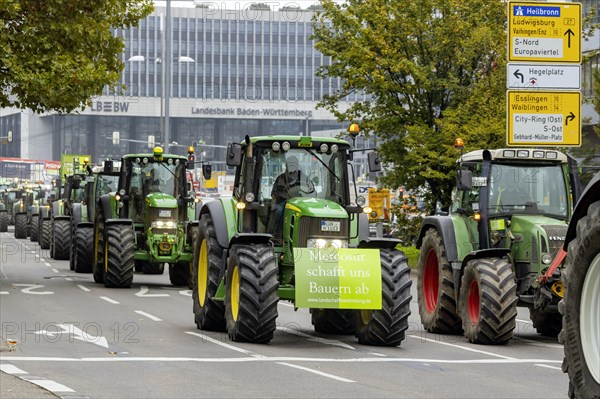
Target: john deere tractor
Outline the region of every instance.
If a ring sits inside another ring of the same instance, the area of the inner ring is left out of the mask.
[[[188,158],[180,156],[163,154],[163,149],[157,146],[152,154],[137,154],[127,155],[122,158],[117,192],[100,196],[96,205],[94,227],[94,253],[93,274],[95,282],[102,283],[107,287],[131,287],[135,269],[138,264],[140,269],[153,268],[159,270],[165,263],[169,263],[169,274],[171,283],[178,286],[188,284],[192,255],[192,245],[196,222],[192,222],[195,211],[195,199],[190,196],[186,182],[186,170]]]
[[[91,273],[93,268],[93,248],[94,220],[97,201],[103,194],[116,193],[119,176],[119,163],[111,160],[105,160],[102,165],[94,166],[87,166],[88,176],[81,176],[76,188],[68,184],[66,189],[75,192],[71,197],[78,196],[70,203],[71,229],[72,243],[70,247],[70,268],[78,273]]]
[[[422,324],[428,331],[438,333],[464,333],[470,342],[485,344],[500,344],[508,342],[513,336],[518,306],[528,307],[533,325],[541,335],[556,336],[562,328],[557,306],[563,295],[563,287],[558,270],[542,283],[539,278],[549,267],[558,250],[563,244],[572,210],[571,193],[576,192],[575,179],[570,174],[573,169],[564,154],[552,150],[514,149],[477,150],[462,155],[458,161],[457,187],[453,194],[453,204],[448,215],[427,216],[423,221],[417,243],[420,253],[418,265],[418,302]]]
[[[286,136],[245,137],[243,143],[228,144],[226,163],[236,168],[235,187],[233,197],[223,197],[202,205],[195,249],[193,271],[193,310],[197,327],[206,330],[227,331],[231,340],[261,343],[267,343],[273,338],[278,314],[278,300],[287,300],[299,308],[309,308],[314,329],[319,333],[356,334],[360,343],[371,345],[396,346],[404,339],[410,312],[410,272],[405,254],[396,248],[398,240],[369,238],[367,214],[372,210],[363,207],[365,198],[357,195],[351,160],[357,153],[347,141],[333,138]],[[368,157],[372,172],[381,169],[376,152],[370,150]],[[351,203],[351,191],[357,203]],[[354,138],[358,131],[351,128]]]

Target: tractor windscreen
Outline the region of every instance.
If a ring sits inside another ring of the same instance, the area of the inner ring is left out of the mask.
[[[99,174],[97,183],[96,188],[96,196],[99,197],[102,195],[117,191],[119,176],[115,175]]]
[[[167,162],[168,161],[155,162],[151,160],[147,162],[133,163],[131,170],[131,176],[130,191],[140,191],[144,197],[148,194],[153,193],[161,193],[173,195],[175,197],[184,192],[182,185],[184,183],[179,182],[177,176],[183,176],[182,172],[185,167],[183,163]]]
[[[346,188],[342,182],[346,181],[344,174],[346,170],[342,152],[331,153],[324,153],[302,148],[293,148],[288,151],[274,151],[269,148],[261,148],[262,154],[261,182],[259,192],[259,198],[270,198],[274,195],[284,198],[303,197],[326,199],[345,204],[349,202]]]
[[[489,186],[490,197],[489,204],[489,214],[522,213],[537,213],[567,219],[569,211],[567,197],[567,192],[563,171],[560,165],[554,165],[542,166],[538,165],[530,167],[493,164]]]

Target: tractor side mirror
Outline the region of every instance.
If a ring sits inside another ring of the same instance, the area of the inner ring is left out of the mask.
[[[457,180],[457,189],[460,190],[468,190],[472,188],[472,172],[469,170],[460,170],[458,171]]]
[[[104,163],[104,167],[103,169],[104,173],[108,174],[112,174],[114,166],[113,165],[113,161],[111,160],[105,160]]]
[[[208,164],[204,164],[203,166],[202,164],[202,173],[205,180],[210,180],[212,177],[212,165]]]
[[[75,176],[72,181],[71,189],[78,189],[80,188],[81,178],[79,176]]]
[[[38,192],[37,199],[41,199],[45,198],[46,194],[45,190],[42,190]]]
[[[377,152],[374,151],[367,154],[368,161],[369,167],[370,172],[377,172],[381,171],[382,167],[381,166],[381,161]]]
[[[242,165],[241,164],[242,152],[242,148],[241,144],[237,143],[229,143],[227,150],[227,155],[226,164],[233,167]]]

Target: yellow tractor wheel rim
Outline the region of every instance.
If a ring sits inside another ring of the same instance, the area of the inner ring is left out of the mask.
[[[359,312],[359,316],[361,324],[361,325],[365,326],[366,325],[370,322],[371,318],[371,310],[360,310]]]
[[[230,291],[231,299],[231,306],[232,316],[234,321],[237,321],[239,311],[240,289],[240,282],[239,269],[237,265],[233,269],[232,278]]]
[[[198,290],[198,297],[200,305],[204,306],[206,298],[208,279],[208,256],[206,240],[203,240],[200,249],[198,259],[197,288]]]

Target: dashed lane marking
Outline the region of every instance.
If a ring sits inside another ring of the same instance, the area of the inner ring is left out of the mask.
[[[536,366],[540,367],[547,368],[555,370],[558,370],[562,372],[562,368],[561,367],[557,367],[544,364],[533,364]]]
[[[0,371],[4,372],[8,374],[27,374],[27,372],[22,370],[15,366],[11,364],[0,364]]]
[[[110,303],[115,304],[119,304],[121,303],[117,301],[110,298],[104,296],[100,296],[99,298],[104,300]]]
[[[82,285],[77,285],[77,287],[78,287],[82,290],[86,292],[90,292],[92,291],[88,288]]]
[[[453,344],[439,341],[434,339],[430,339],[424,336],[414,335],[407,335],[410,337],[423,340],[422,341],[434,343],[448,346],[467,351],[500,358],[510,360],[518,360],[514,358],[490,352],[480,350],[461,345]]]
[[[355,382],[355,381],[334,375],[305,367],[288,363],[284,362],[277,362],[277,364],[298,369],[312,373],[339,381],[344,382]]]
[[[154,321],[163,321],[160,318],[145,312],[140,310],[135,310],[135,313],[139,314],[148,318]]]
[[[75,392],[74,390],[62,384],[56,382],[52,380],[40,379],[24,379],[54,393],[65,392]]]

